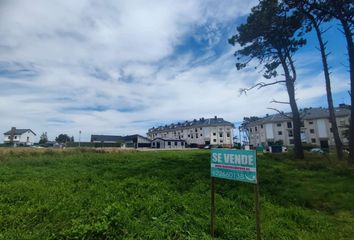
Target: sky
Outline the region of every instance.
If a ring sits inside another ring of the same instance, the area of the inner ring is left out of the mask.
[[[277,86],[251,91],[246,95],[239,95],[239,89],[265,80],[260,72],[253,70],[236,71],[234,52],[237,48],[229,45],[227,41],[236,31],[236,27],[245,21],[248,14],[257,1],[231,0],[199,0],[177,1],[172,0],[128,1],[59,0],[55,1],[0,0],[0,131],[6,132],[13,126],[20,128],[29,128],[37,133],[37,141],[42,132],[47,132],[50,141],[62,132],[78,140],[81,129],[81,141],[90,141],[90,134],[108,134],[112,135],[145,134],[149,128],[176,122],[217,116],[231,122],[240,122],[246,116],[263,116],[267,113],[274,113],[269,108],[290,111],[289,106],[270,103],[273,99],[285,102],[288,98],[284,86]],[[326,107],[325,85],[315,35],[310,32],[307,46],[296,53],[295,58],[298,75],[296,86],[296,96],[300,107]],[[345,40],[339,30],[340,26],[334,22],[325,34],[331,54],[329,59],[335,105],[349,103],[349,76]]]

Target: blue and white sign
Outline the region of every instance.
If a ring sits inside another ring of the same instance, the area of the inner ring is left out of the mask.
[[[257,176],[256,151],[246,150],[224,149],[211,149],[211,176],[214,177],[240,181],[252,183],[257,184]]]

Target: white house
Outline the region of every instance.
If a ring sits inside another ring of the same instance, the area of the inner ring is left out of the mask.
[[[210,118],[206,119],[205,118],[195,119],[191,121],[180,122],[155,128],[155,127],[149,129],[147,135],[152,140],[157,138],[166,139],[185,140],[187,145],[192,146],[219,145],[226,147],[229,147],[233,145],[233,134],[234,124],[216,116],[214,118]]]
[[[12,143],[16,146],[30,146],[34,144],[34,140],[36,135],[31,129],[17,129],[14,127],[12,127],[12,129],[4,133],[4,144],[14,142]]]

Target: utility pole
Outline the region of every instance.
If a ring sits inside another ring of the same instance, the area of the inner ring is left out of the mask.
[[[79,149],[81,146],[81,130],[79,130]]]

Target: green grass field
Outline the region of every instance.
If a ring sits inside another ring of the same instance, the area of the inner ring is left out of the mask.
[[[109,153],[85,151],[0,151],[0,239],[209,239],[210,193],[210,164],[209,151],[114,152]],[[317,156],[307,156],[307,161],[298,161],[290,160],[288,155],[259,156],[261,201],[262,209],[262,239],[306,239],[310,240],[339,239],[354,239],[354,170],[330,162],[325,158]],[[252,185],[218,179],[216,187],[217,224],[216,239],[255,239],[254,193]]]

